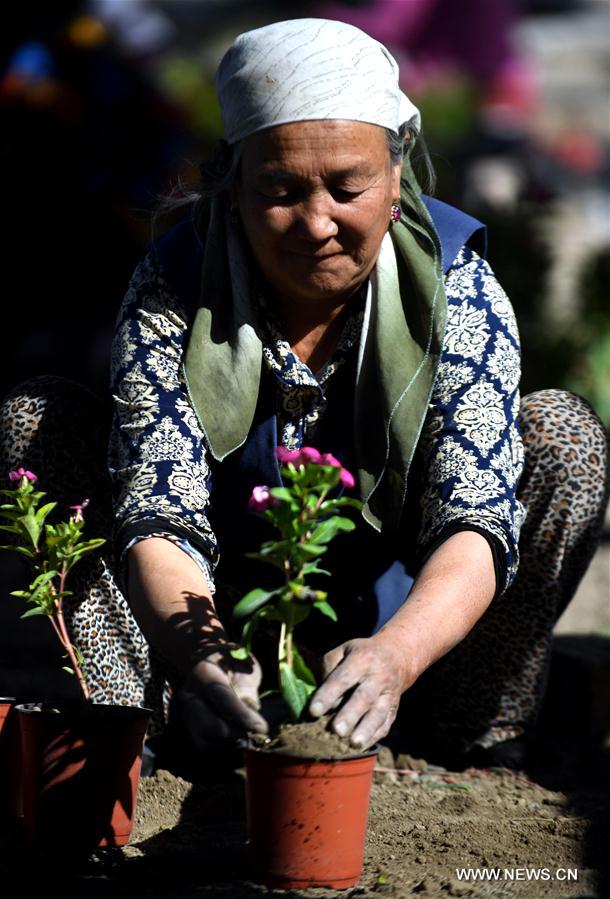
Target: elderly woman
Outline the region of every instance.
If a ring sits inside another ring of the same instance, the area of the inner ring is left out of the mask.
[[[246,510],[253,486],[281,483],[275,449],[315,445],[355,472],[364,507],[357,531],[338,539],[328,556],[338,625],[319,619],[300,638],[323,657],[325,677],[309,704],[313,717],[331,712],[331,727],[365,748],[387,736],[400,709],[400,747],[454,765],[493,762],[521,766],[545,689],[553,625],[568,603],[595,549],[607,496],[605,432],[589,406],[575,395],[547,390],[519,401],[519,334],[509,302],[484,258],[484,228],[477,220],[423,195],[410,164],[421,134],[419,113],[399,89],[397,65],[386,48],[352,26],[313,18],[272,24],[238,36],[218,67],[217,86],[226,137],[214,161],[202,167],[202,189],[185,221],[152,243],[137,267],[117,318],[111,376],[114,413],[107,454],[113,504],[102,455],[106,442],[92,396],[71,382],[36,379],[14,389],[4,402],[5,466],[39,464],[47,489],[92,496],[91,533],[112,535],[111,546],[81,571],[70,622],[87,661],[96,700],[147,702],[156,712],[152,732],[162,732],[170,708],[185,725],[184,737],[200,750],[269,727],[258,702],[261,672],[256,659],[235,660],[231,605],[263,576],[243,555],[258,546],[259,524]],[[71,454],[71,483],[33,439],[46,423]],[[65,431],[70,416],[80,421],[77,443]]]

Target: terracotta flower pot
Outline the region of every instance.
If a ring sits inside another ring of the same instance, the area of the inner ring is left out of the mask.
[[[122,846],[128,842],[134,819],[143,745],[150,714],[149,709],[88,703],[54,710],[50,703],[16,705],[19,718],[22,750],[24,827],[28,842],[35,846],[78,852],[89,852],[99,847]]]
[[[323,761],[300,759],[247,747],[245,753],[247,778],[246,801],[250,859],[256,877],[260,882],[285,889],[311,887],[348,888],[357,884],[362,870],[371,784],[377,749],[343,759]]]
[[[20,750],[18,718],[15,709],[15,697],[0,697],[0,816],[19,817],[21,813],[20,802]]]

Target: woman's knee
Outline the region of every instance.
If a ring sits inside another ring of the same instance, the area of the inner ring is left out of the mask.
[[[16,385],[7,392],[2,401],[2,410],[11,405],[17,409],[25,409],[35,403],[39,408],[55,400],[75,404],[85,403],[90,404],[100,403],[100,398],[82,384],[72,379],[60,375],[46,374],[32,377]]]
[[[38,427],[44,416],[55,421],[63,417],[80,428],[85,427],[88,421],[99,423],[99,411],[102,407],[102,400],[88,388],[76,381],[59,375],[39,375],[26,380],[13,387],[3,398],[1,406],[1,425],[3,434],[15,428],[19,430]]]
[[[606,431],[598,416],[586,400],[574,393],[560,390],[542,390],[524,397],[520,408],[519,419],[523,437],[525,464],[518,490],[518,497],[527,509],[525,533],[544,521],[549,528],[549,515],[557,526],[570,520],[578,521],[580,530],[587,533],[600,530],[610,490],[608,441]]]
[[[527,465],[527,455],[544,460],[549,470],[560,473],[563,467],[574,478],[596,479],[600,486],[607,489],[608,475],[608,438],[606,429],[590,404],[581,396],[565,390],[547,389],[528,394],[522,398],[519,415],[519,421],[523,437]]]
[[[102,400],[85,386],[71,379],[54,375],[40,375],[19,383],[6,394],[0,407],[0,456],[4,469],[22,465],[31,469],[68,466],[75,455],[104,463],[107,440],[107,424],[104,420]]]

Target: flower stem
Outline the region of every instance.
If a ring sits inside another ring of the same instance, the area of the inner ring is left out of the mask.
[[[278,645],[278,663],[285,661],[286,657],[286,622],[281,623]]]
[[[289,613],[288,621],[286,625],[285,638],[285,650],[286,662],[291,669],[293,668],[293,654],[292,650],[293,642],[293,628],[294,628],[292,612],[292,608],[290,608]]]
[[[66,627],[63,615],[62,602],[61,594],[63,593],[67,574],[64,563],[60,576],[60,597],[54,599],[54,603],[55,611],[51,617],[51,621],[62,644],[67,652],[74,671],[76,675],[85,701],[89,701],[90,695],[82,670],[80,666]]]

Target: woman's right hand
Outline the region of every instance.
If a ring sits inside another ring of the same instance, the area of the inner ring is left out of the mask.
[[[225,741],[234,740],[250,731],[268,733],[268,724],[258,712],[260,705],[258,693],[261,680],[261,670],[258,662],[252,655],[244,659],[235,659],[230,652],[238,647],[234,644],[225,642],[209,646],[209,652],[204,650],[177,693],[176,702],[196,749],[202,751],[217,747]]]
[[[235,739],[249,731],[267,733],[267,722],[257,711],[260,706],[258,692],[261,681],[261,668],[254,657],[236,658],[231,652],[239,647],[229,640],[215,609],[208,584],[195,560],[165,537],[149,536],[133,545],[128,551],[128,593],[130,605],[138,623],[148,641],[173,666],[183,679],[173,701],[184,722],[197,749],[218,748],[224,741]]]

